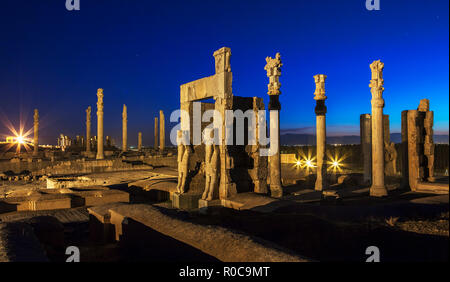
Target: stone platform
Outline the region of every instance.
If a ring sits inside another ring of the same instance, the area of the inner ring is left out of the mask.
[[[222,206],[238,210],[244,210],[253,209],[257,207],[267,206],[267,205],[281,202],[280,200],[267,196],[255,193],[250,192],[246,193],[239,193],[229,198],[225,199],[221,199]]]
[[[9,197],[0,199],[0,213],[13,212],[50,210],[65,209],[86,206],[90,206],[103,205],[108,203],[121,202],[129,203],[129,193],[117,190],[111,190],[103,186],[100,190],[90,189],[79,189],[71,188],[57,189],[32,191],[25,195]]]

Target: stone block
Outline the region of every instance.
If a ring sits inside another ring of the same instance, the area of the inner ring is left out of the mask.
[[[87,209],[89,213],[89,234],[90,238],[93,242],[102,243],[108,243],[112,242],[116,239],[115,234],[115,226],[111,222],[111,215],[108,209],[115,207],[127,204],[121,203],[111,203],[106,205],[91,207]]]
[[[103,191],[85,191],[76,193],[77,196],[81,197],[84,201],[83,206],[95,206],[102,205],[110,203],[120,202],[129,203],[129,194],[125,192],[117,190],[105,190]]]
[[[47,210],[64,209],[71,208],[71,198],[67,196],[64,196],[60,197],[41,197],[37,199],[29,201],[29,208],[28,210],[36,211],[41,210]]]
[[[192,194],[188,193],[180,194],[176,192],[172,193],[171,193],[170,197],[172,202],[172,206],[175,208],[189,210],[198,208],[198,200],[201,199],[202,194]]]

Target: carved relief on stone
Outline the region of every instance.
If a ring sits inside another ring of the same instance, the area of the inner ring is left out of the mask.
[[[268,91],[268,95],[279,95],[281,94],[280,90],[281,84],[279,81],[279,77],[281,76],[281,66],[283,65],[281,61],[281,57],[280,53],[276,53],[276,54],[275,58],[267,57],[266,58],[266,66],[263,68],[265,69],[267,73],[267,77],[269,78]]]
[[[208,201],[212,200],[214,196],[214,192],[217,186],[219,178],[219,149],[217,145],[215,145],[213,141],[214,137],[214,131],[211,127],[204,130],[205,134],[205,163],[204,168],[206,181],[205,182],[205,189],[202,195],[202,199]]]
[[[371,80],[369,86],[371,89],[372,94],[372,98],[373,100],[377,100],[381,99],[382,101],[382,94],[384,90],[384,86],[383,88],[384,82],[383,75],[384,63],[382,63],[379,59],[371,64],[370,65],[372,75]],[[380,102],[376,102],[374,103],[381,104]]]
[[[324,100],[328,97],[325,96],[325,81],[327,77],[328,76],[321,74],[319,74],[314,76],[314,80],[316,85],[316,88],[314,94],[315,95],[314,99],[317,100]]]
[[[178,179],[177,192],[181,194],[185,193],[186,187],[186,181],[188,176],[189,170],[189,160],[191,152],[190,146],[185,142],[186,135],[184,131],[178,129],[177,134],[178,154],[177,158],[178,162]]]
[[[398,155],[397,151],[395,147],[395,143],[391,142],[387,143],[386,141],[384,145],[385,147],[385,169],[387,173],[385,174],[390,175],[396,175],[397,173],[397,169],[396,164]]]

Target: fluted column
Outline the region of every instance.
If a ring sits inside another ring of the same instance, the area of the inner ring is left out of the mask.
[[[125,104],[123,105],[122,122],[123,133],[122,140],[122,151],[125,152],[127,151],[127,108]]]
[[[315,184],[315,190],[321,191],[325,189],[327,185],[326,164],[326,153],[325,155],[326,147],[326,115],[327,109],[325,105],[325,101],[327,97],[325,95],[325,80],[327,76],[322,74],[313,76],[316,84],[315,96],[316,104],[315,110],[316,116],[316,131],[317,171],[317,176]]]
[[[86,110],[86,152],[90,152],[91,150],[91,146],[90,142],[91,136],[91,106],[89,106]]]
[[[34,148],[33,152],[33,156],[37,156],[38,154],[38,146],[39,124],[39,114],[37,109],[35,109],[34,112],[34,133],[33,144]]]
[[[96,159],[104,159],[104,138],[103,133],[104,135],[103,128],[103,99],[104,95],[103,93],[103,89],[99,88],[97,91],[97,95],[98,99],[97,104],[97,152]]]
[[[387,195],[387,190],[384,181],[384,147],[383,124],[383,113],[384,101],[382,97],[384,89],[383,85],[384,83],[382,72],[385,65],[379,60],[373,62],[370,66],[372,73],[372,78],[369,87],[371,87],[372,98],[371,102],[372,106],[372,116],[371,114],[372,122],[372,185],[370,189],[370,195],[379,197]]]
[[[276,58],[266,57],[266,65],[264,69],[267,71],[267,76],[269,79],[268,90],[268,94],[270,98],[268,107],[270,114],[270,154],[268,158],[269,162],[270,188],[271,196],[279,198],[283,196],[283,193],[281,181],[281,171],[280,148],[280,114],[281,107],[279,99],[281,83],[279,82],[279,78],[281,75],[281,57],[278,52],[275,57]]]

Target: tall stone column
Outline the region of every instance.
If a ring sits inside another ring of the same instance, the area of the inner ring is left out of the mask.
[[[39,114],[37,109],[35,109],[34,112],[34,132],[33,145],[34,147],[33,156],[37,156],[38,154],[38,143],[39,119]]]
[[[159,116],[160,120],[160,149],[162,152],[165,148],[165,123],[164,114],[162,110],[161,109],[159,113],[160,117]]]
[[[125,104],[123,105],[122,122],[122,143],[122,151],[125,152],[127,151],[127,108]]]
[[[138,132],[138,151],[141,151],[142,147],[142,132]]]
[[[268,108],[270,112],[270,154],[269,158],[270,190],[272,197],[282,197],[283,193],[281,182],[281,171],[280,148],[280,125],[279,114],[281,107],[279,100],[279,96],[281,93],[280,88],[281,84],[278,79],[281,75],[281,65],[282,67],[281,57],[278,52],[275,57],[276,58],[266,57],[266,65],[264,69],[267,71],[267,75],[269,79],[268,90],[268,94],[270,98]]]
[[[363,162],[363,179],[364,183],[369,184],[371,183],[372,177],[372,143],[371,138],[372,140],[372,136],[371,129],[372,131],[371,118],[371,114],[361,114],[360,117],[360,135],[361,151]]]
[[[103,133],[104,135],[103,128],[103,105],[104,107],[103,100],[104,95],[103,93],[103,89],[99,88],[97,91],[97,95],[98,99],[97,104],[97,152],[96,159],[104,159],[104,140]]]
[[[91,150],[91,146],[90,142],[91,136],[91,106],[89,106],[86,110],[86,152],[90,152]]]
[[[154,119],[154,149],[157,150],[158,148],[158,119],[156,116]]]
[[[317,176],[315,184],[315,190],[320,191],[324,190],[327,185],[327,179],[326,175],[327,171],[326,164],[326,153],[325,155],[326,147],[326,115],[327,109],[325,105],[325,101],[327,97],[325,95],[325,82],[327,75],[319,74],[314,76],[315,83],[316,85],[316,89],[314,93],[316,102],[315,112],[316,114],[316,131],[317,171]]]
[[[372,78],[369,87],[371,87],[372,98],[371,102],[372,106],[372,179],[372,185],[370,189],[370,195],[378,197],[387,195],[387,190],[384,181],[384,147],[383,124],[383,113],[384,101],[382,97],[384,89],[383,85],[384,81],[382,75],[384,64],[379,60],[373,62],[370,66],[372,73]]]

